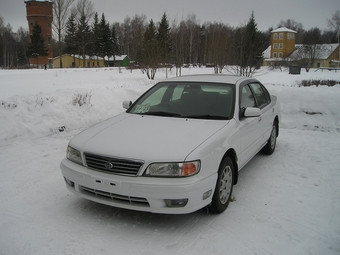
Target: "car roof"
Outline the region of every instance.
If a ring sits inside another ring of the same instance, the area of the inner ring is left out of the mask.
[[[234,75],[214,74],[201,74],[199,75],[187,75],[176,77],[171,78],[161,81],[164,82],[180,82],[178,81],[185,82],[203,82],[222,83],[235,84],[239,82],[242,82],[248,80],[255,80],[248,77]]]

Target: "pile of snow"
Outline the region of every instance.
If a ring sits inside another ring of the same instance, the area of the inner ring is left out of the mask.
[[[234,188],[235,199],[224,213],[219,215],[208,215],[205,209],[186,215],[160,215],[124,210],[94,203],[70,194],[66,188],[58,166],[64,157],[67,144],[73,135],[98,122],[116,115],[124,110],[121,105],[123,100],[134,100],[159,80],[164,80],[166,71],[159,71],[156,75],[157,81],[146,80],[146,75],[137,70],[96,69],[6,70],[0,70],[0,186],[0,255],[35,254],[149,254],[215,254],[283,254],[324,254],[335,255],[340,254],[340,159],[340,84],[333,87],[319,86],[299,87],[298,82],[305,79],[324,80],[339,80],[339,73],[327,71],[302,71],[301,75],[289,75],[287,71],[262,69],[254,76],[267,87],[270,92],[280,97],[282,117],[276,151],[272,156],[257,155],[239,174],[239,182]],[[182,74],[213,73],[212,68],[188,68],[182,70]],[[173,69],[169,77],[176,75]]]
[[[158,80],[152,81],[146,79],[146,75],[142,74],[140,70],[120,70],[112,68],[104,68],[100,69],[51,69],[46,71],[42,70],[0,71],[1,86],[0,105],[0,143],[10,142],[14,139],[22,139],[42,137],[56,133],[65,128],[69,130],[83,129],[119,113],[123,111],[121,105],[123,100],[134,100]],[[340,127],[338,121],[340,114],[338,110],[339,102],[338,98],[340,86],[329,87],[325,86],[304,88],[298,87],[297,81],[304,79],[321,79],[325,77],[329,79],[339,79],[338,73],[332,72],[311,72],[296,76],[290,75],[285,72],[262,69],[255,76],[273,93],[279,96],[283,102],[282,108],[284,119],[282,123],[283,127],[288,128],[335,130]],[[204,73],[212,73],[213,69],[197,68],[183,69],[183,74]],[[301,116],[305,117],[306,112],[313,112],[323,113],[316,116],[310,116],[307,122]],[[165,78],[164,72],[160,72],[156,74],[161,80]],[[328,104],[323,103],[327,97]],[[174,75],[173,71],[170,76]]]
[[[67,69],[63,70],[57,69],[44,70],[4,71],[0,72],[1,85],[0,108],[0,142],[10,142],[15,138],[24,139],[41,137],[53,134],[59,132],[60,127],[65,127],[69,130],[85,128],[117,114],[123,110],[121,106],[124,99],[129,99],[134,100],[150,86],[155,82],[147,80],[140,71],[131,72],[127,71],[120,75],[118,69],[102,69]]]

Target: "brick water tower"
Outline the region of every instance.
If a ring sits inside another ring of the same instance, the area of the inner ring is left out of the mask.
[[[50,65],[53,57],[52,36],[52,32],[53,10],[53,1],[45,1],[29,0],[25,1],[28,24],[29,29],[29,33],[32,34],[32,30],[36,22],[41,28],[42,34],[45,44],[45,46],[48,50],[48,56],[38,56],[38,58],[30,58],[30,65],[37,65],[41,66],[46,64]]]

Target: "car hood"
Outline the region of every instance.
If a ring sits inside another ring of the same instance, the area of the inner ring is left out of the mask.
[[[204,141],[210,137],[230,121],[212,120],[205,120],[178,118],[174,118],[153,116],[147,116],[124,113],[100,123],[90,128],[76,136],[70,141],[70,145],[84,152],[88,152],[103,155],[142,160],[147,161],[151,160],[156,161],[184,161],[187,156]]]

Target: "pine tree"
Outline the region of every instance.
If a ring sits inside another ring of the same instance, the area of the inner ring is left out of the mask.
[[[22,47],[20,50],[19,48],[18,57],[18,63],[16,63],[20,66],[24,66],[23,65],[27,64],[27,57],[25,55],[24,50]]]
[[[86,15],[81,15],[81,16],[78,22],[77,39],[80,52],[81,51],[83,58],[83,67],[86,67],[86,62],[85,55],[89,53],[89,49],[92,41],[92,33],[88,24],[88,23]]]
[[[255,23],[254,13],[252,13],[250,18],[248,22],[244,27],[238,28],[235,32],[234,40],[235,44],[235,60],[238,67],[236,71],[237,74],[245,76],[251,76],[262,61],[262,57],[261,55],[263,50],[263,36],[258,30],[256,22]]]
[[[172,46],[170,34],[170,29],[166,14],[164,13],[162,17],[161,21],[158,28],[157,35],[157,39],[159,50],[160,57],[161,57],[164,62],[168,62],[172,48]]]
[[[111,52],[113,56],[118,55],[120,55],[121,54],[120,49],[117,38],[116,33],[115,26],[112,26],[111,31]],[[115,62],[115,59],[114,60]]]
[[[77,26],[75,16],[74,12],[73,14],[72,12],[67,22],[66,28],[65,43],[65,52],[72,55],[79,53],[78,51],[77,32]]]
[[[142,68],[146,73],[148,78],[153,80],[158,67],[159,59],[159,54],[157,38],[157,31],[154,23],[153,20],[151,20],[144,34],[143,48],[143,52],[141,55],[140,60],[140,64]]]
[[[157,39],[159,51],[159,53],[161,60],[165,65],[166,69],[166,78],[168,77],[167,66],[170,60],[171,53],[172,51],[172,47],[170,31],[169,22],[168,22],[166,14],[164,13],[158,28],[157,35]]]
[[[103,12],[101,20],[99,24],[99,36],[98,40],[99,44],[98,43],[99,49],[99,56],[103,57],[103,58],[112,56],[112,51],[111,46],[112,48],[111,37],[111,32],[110,27],[108,22],[106,22],[105,16]]]
[[[255,22],[254,13],[252,12],[250,19],[246,27],[247,43],[248,47],[246,49],[246,53],[248,57],[247,61],[247,65],[256,67],[257,66],[259,61],[259,57],[261,56],[262,50],[261,45],[262,39],[260,36],[260,32],[259,32],[257,27],[257,23]]]
[[[93,52],[97,59],[97,64],[98,62],[98,57],[100,53],[100,49],[99,40],[100,32],[99,21],[98,14],[96,11],[94,18],[93,26],[92,27],[93,39],[93,43],[92,48],[93,46]]]
[[[40,26],[36,23],[35,24],[33,27],[32,33],[30,36],[30,43],[27,50],[27,54],[29,58],[37,58],[40,56],[47,56],[48,54],[48,50],[45,46],[44,40],[42,36],[42,31]]]

